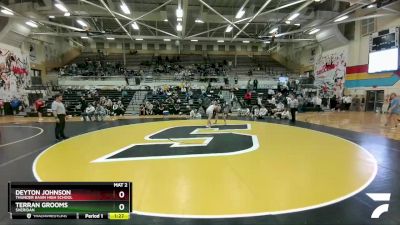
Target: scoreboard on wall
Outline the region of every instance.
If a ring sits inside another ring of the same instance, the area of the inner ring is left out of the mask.
[[[116,220],[129,219],[132,208],[131,200],[132,186],[130,182],[58,182],[10,182],[8,186],[8,210],[12,219],[105,219]]]
[[[396,48],[399,48],[399,27],[393,27],[395,28],[391,28],[374,33],[370,35],[369,46],[369,53],[388,49]]]

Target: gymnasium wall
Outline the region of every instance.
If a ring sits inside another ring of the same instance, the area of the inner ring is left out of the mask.
[[[350,54],[346,74],[346,79],[345,86],[347,94],[352,94],[365,95],[366,90],[385,90],[385,95],[394,92],[400,93],[400,71],[370,74],[368,72],[369,35],[361,35],[361,22],[357,21],[355,28],[355,39],[348,44]],[[400,17],[392,16],[394,17],[384,17],[376,19],[375,27],[375,31],[379,31],[393,27],[400,26]]]

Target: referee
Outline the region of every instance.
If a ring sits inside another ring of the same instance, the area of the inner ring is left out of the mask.
[[[67,139],[68,137],[64,135],[65,122],[66,112],[64,104],[62,102],[62,95],[58,94],[56,96],[55,94],[55,99],[52,104],[51,108],[56,122],[55,132],[55,136],[57,141],[61,141],[63,139]]]

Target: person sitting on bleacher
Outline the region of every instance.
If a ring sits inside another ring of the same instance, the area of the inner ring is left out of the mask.
[[[276,107],[277,108],[273,109],[272,108],[273,118],[281,118],[281,114],[284,110],[284,104],[282,102],[278,102],[276,105]]]
[[[106,111],[104,107],[100,104],[97,104],[97,106],[95,112],[95,119],[98,121],[104,121],[104,119],[106,115]]]
[[[95,112],[95,108],[90,102],[87,108],[86,106],[85,112],[83,113],[82,114],[83,120],[86,121],[87,121],[87,119],[88,117],[91,122],[92,120],[93,115],[94,117]]]
[[[113,109],[114,115],[121,116],[123,116],[125,112],[124,107],[125,106],[123,106],[121,101],[116,102],[118,103],[115,102],[113,106]]]
[[[265,106],[262,106],[260,109],[259,113],[259,117],[260,119],[264,119],[266,116],[268,112],[268,111]]]

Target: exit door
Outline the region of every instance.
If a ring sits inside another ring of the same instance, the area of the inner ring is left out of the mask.
[[[365,110],[368,111],[372,111],[381,110],[384,102],[384,91],[382,90],[375,90],[373,91],[367,91],[366,101],[366,105]]]

